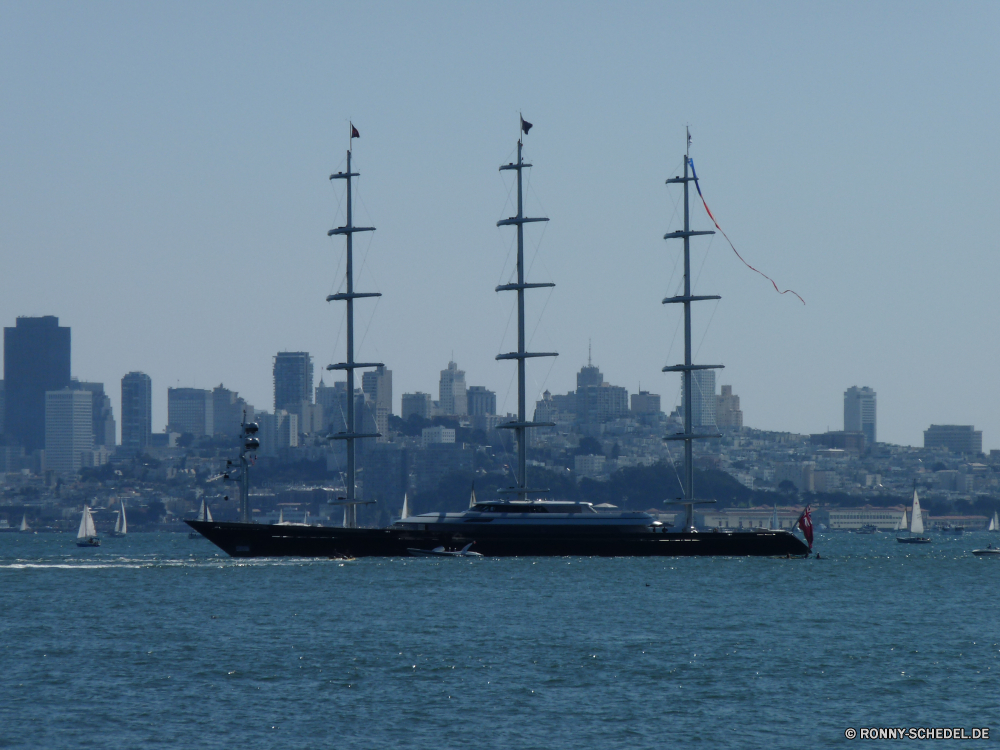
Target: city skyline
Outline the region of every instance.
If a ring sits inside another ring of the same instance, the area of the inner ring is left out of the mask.
[[[680,163],[688,122],[700,179],[715,215],[747,260],[807,299],[804,307],[743,267],[718,236],[697,246],[698,289],[723,298],[694,321],[700,360],[723,363],[749,426],[807,434],[841,425],[843,389],[860,382],[879,393],[879,439],[918,446],[929,424],[975,424],[989,450],[1000,436],[1000,403],[987,397],[998,362],[974,324],[987,316],[1000,261],[989,251],[998,151],[989,127],[998,105],[979,93],[992,88],[998,53],[988,33],[999,19],[996,6],[972,2],[958,15],[941,6],[789,7],[586,6],[569,25],[555,7],[522,6],[533,22],[512,56],[501,9],[432,5],[422,10],[306,5],[251,15],[237,5],[217,4],[195,24],[195,5],[156,8],[66,7],[42,3],[8,8],[0,57],[11,76],[0,111],[9,128],[0,216],[6,255],[0,282],[0,320],[53,314],[74,330],[74,376],[102,384],[117,407],[122,375],[138,370],[152,377],[154,430],[166,422],[166,388],[227,385],[261,409],[268,405],[274,352],[309,351],[318,369],[341,358],[340,311],[323,301],[336,287],[343,251],[325,232],[342,222],[328,177],[344,159],[349,118],[357,125],[358,212],[379,230],[358,246],[360,283],[384,294],[359,315],[359,357],[383,362],[395,373],[394,392],[438,393],[437,374],[450,358],[497,397],[497,412],[515,411],[510,369],[492,359],[510,347],[509,304],[492,291],[509,278],[508,237],[496,229],[510,186],[496,170],[514,147],[520,110],[534,123],[524,149],[538,171],[529,176],[528,211],[552,218],[529,254],[533,277],[559,285],[528,308],[536,348],[562,353],[554,362],[529,369],[529,400],[570,390],[591,338],[608,382],[661,394],[665,408],[678,401],[680,378],[659,373],[677,360],[676,315],[659,304],[676,287],[675,253],[660,238],[673,227],[676,194],[663,184]],[[967,388],[950,389],[955,350],[966,352]],[[356,32],[343,48],[330,49],[327,32],[346,23]],[[702,30],[664,46],[662,28]],[[696,205],[692,214],[698,229],[711,227]]]

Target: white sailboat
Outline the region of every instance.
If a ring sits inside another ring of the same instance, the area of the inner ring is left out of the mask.
[[[80,525],[77,537],[77,546],[82,547],[100,547],[100,540],[97,534],[92,515],[89,506],[84,506]]]
[[[476,497],[475,493],[474,484],[473,484],[470,497],[469,506],[470,509],[476,505]]]
[[[113,537],[124,537],[127,533],[127,522],[124,499],[120,502],[121,507],[114,528],[110,535]]]
[[[401,519],[408,518],[410,515],[408,505],[408,497],[406,493],[404,493],[404,497],[402,509],[401,514]]]
[[[29,532],[30,530],[26,520],[26,514],[22,515],[22,520],[18,530],[21,532]]]
[[[917,490],[914,487],[913,505],[911,511],[911,516],[908,536],[897,536],[897,541],[901,543],[931,543],[931,538],[921,536],[924,532],[924,528]]]
[[[214,520],[211,514],[210,509],[205,499],[202,499],[197,518],[196,520],[211,522]],[[203,537],[200,533],[196,531],[189,532],[189,538],[193,539]]]
[[[904,507],[902,515],[895,529],[897,531],[906,531],[908,526],[907,521],[907,515],[905,507]]]
[[[999,512],[995,511],[990,521],[988,529],[989,532],[996,532],[1000,531],[1000,519],[998,519],[998,513]]]

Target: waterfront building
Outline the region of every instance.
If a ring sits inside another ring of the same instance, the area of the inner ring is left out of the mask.
[[[416,450],[407,451],[409,458],[408,476],[412,478],[412,485],[410,489],[418,492],[435,489],[442,479],[452,473],[462,473],[471,474],[474,467],[474,451],[458,443],[433,443]]]
[[[631,395],[631,411],[633,415],[644,415],[657,414],[661,413],[661,399],[660,395],[640,390],[639,392]]]
[[[260,442],[259,455],[274,457],[278,456],[280,450],[299,446],[299,433],[298,414],[292,413],[282,409],[274,413],[262,412],[255,415],[258,426],[258,438]]]
[[[214,401],[212,391],[192,388],[168,388],[168,432],[189,433],[196,437],[210,436],[214,434]]]
[[[298,413],[303,401],[312,403],[313,393],[313,376],[314,372],[312,357],[306,352],[280,352],[273,358],[274,408],[275,412],[283,409],[291,413]]]
[[[472,416],[496,415],[496,393],[488,389],[484,386],[470,386],[467,391],[467,400],[468,414]]]
[[[457,363],[450,361],[447,369],[440,371],[439,394],[440,411],[442,415],[468,415],[467,393],[465,377],[465,372],[457,369]]]
[[[743,414],[740,408],[740,401],[739,396],[733,394],[731,385],[722,385],[720,395],[716,396],[716,422],[720,430],[741,430],[743,426]]]
[[[578,455],[574,457],[574,471],[578,478],[587,477],[594,478],[604,473],[606,461],[605,455]]]
[[[867,525],[872,525],[882,531],[891,531],[897,528],[904,510],[902,506],[884,508],[880,507],[865,506],[850,508],[833,508],[815,513],[813,517],[814,523],[823,522],[832,530],[855,530]],[[921,515],[926,527],[928,523],[928,512],[922,509]],[[908,523],[912,515],[912,507],[906,507]]]
[[[83,452],[93,450],[93,393],[88,390],[67,388],[57,391],[48,391],[45,395],[45,468],[60,474],[69,475],[78,473],[83,463]]]
[[[414,393],[403,393],[401,399],[401,417],[405,422],[412,414],[428,420],[432,417],[433,403],[431,395],[423,392],[416,392]]]
[[[844,393],[844,432],[863,432],[867,446],[872,447],[876,442],[876,393],[870,388],[853,386]]]
[[[8,439],[24,447],[27,452],[45,448],[46,392],[66,389],[70,384],[71,331],[69,327],[61,327],[56,316],[17,317],[15,327],[4,327],[5,433]]]
[[[125,375],[121,382],[121,392],[122,448],[131,453],[141,453],[150,445],[152,432],[152,412],[151,408],[152,396],[151,379],[147,374],[133,371]]]
[[[982,432],[975,430],[974,425],[931,425],[924,433],[924,449],[944,448],[956,454],[982,454]]]

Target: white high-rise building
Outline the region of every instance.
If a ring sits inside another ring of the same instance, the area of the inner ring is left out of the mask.
[[[466,415],[468,411],[467,404],[467,391],[465,377],[465,372],[457,369],[457,364],[451,361],[446,370],[441,371],[439,390],[439,400],[441,413],[445,415]]]
[[[864,434],[866,446],[873,446],[876,441],[876,394],[871,388],[854,386],[845,391],[844,398],[844,432],[860,432]]]
[[[717,428],[716,402],[716,375],[713,369],[691,371],[692,393],[692,428]],[[682,404],[686,402],[683,392],[683,379],[682,382]]]
[[[75,474],[81,469],[83,452],[93,450],[94,444],[93,421],[93,395],[91,391],[65,389],[57,391],[48,391],[45,395],[45,468],[61,474]]]

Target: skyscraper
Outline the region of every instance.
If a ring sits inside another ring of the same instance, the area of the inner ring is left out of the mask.
[[[863,432],[867,446],[874,446],[876,439],[876,393],[870,388],[853,386],[844,393],[844,432]]]
[[[488,389],[484,386],[472,386],[467,389],[467,403],[469,416],[477,416],[492,415],[496,414],[496,393]]]
[[[743,414],[740,408],[740,396],[732,394],[732,385],[721,385],[721,395],[716,396],[716,416],[717,426],[721,429],[740,430],[743,426]]]
[[[143,372],[130,372],[123,377],[121,383],[121,412],[122,432],[121,445],[124,450],[133,453],[142,453],[150,443],[152,431],[151,407],[152,393],[150,377]]]
[[[45,468],[64,474],[75,474],[81,469],[83,452],[93,449],[93,394],[90,390],[68,389],[45,392]]]
[[[388,438],[388,419],[392,411],[392,371],[387,369],[383,365],[379,365],[374,371],[365,372],[362,377],[362,389],[368,400],[368,408],[374,410],[373,414],[376,431],[382,435],[379,442],[386,442]]]
[[[275,413],[283,409],[289,412],[298,414],[303,401],[313,404],[313,360],[307,352],[280,352],[275,356],[273,368],[274,390],[274,407]]]
[[[214,435],[214,399],[211,391],[191,388],[168,388],[168,422],[169,430],[183,434],[189,433],[197,437]]]
[[[716,381],[715,370],[696,370],[691,372],[692,392],[692,426],[703,428],[717,428],[716,401],[716,395],[715,391]],[[683,384],[682,385],[682,403],[684,403]]]
[[[103,383],[83,382],[72,378],[70,387],[75,390],[86,390],[92,392],[93,425],[94,445],[112,448],[116,445],[116,425],[113,415],[113,411],[110,399],[105,393]]]
[[[465,377],[465,372],[457,369],[457,364],[451,361],[446,370],[442,370],[440,374],[439,393],[439,400],[441,413],[447,415],[464,415],[468,414],[467,401],[467,393]]]
[[[20,317],[16,319],[16,327],[4,327],[4,378],[6,394],[5,431],[7,437],[30,451],[45,448],[46,392],[64,389],[70,385],[70,364],[71,336],[69,327],[60,327],[56,316]]]

